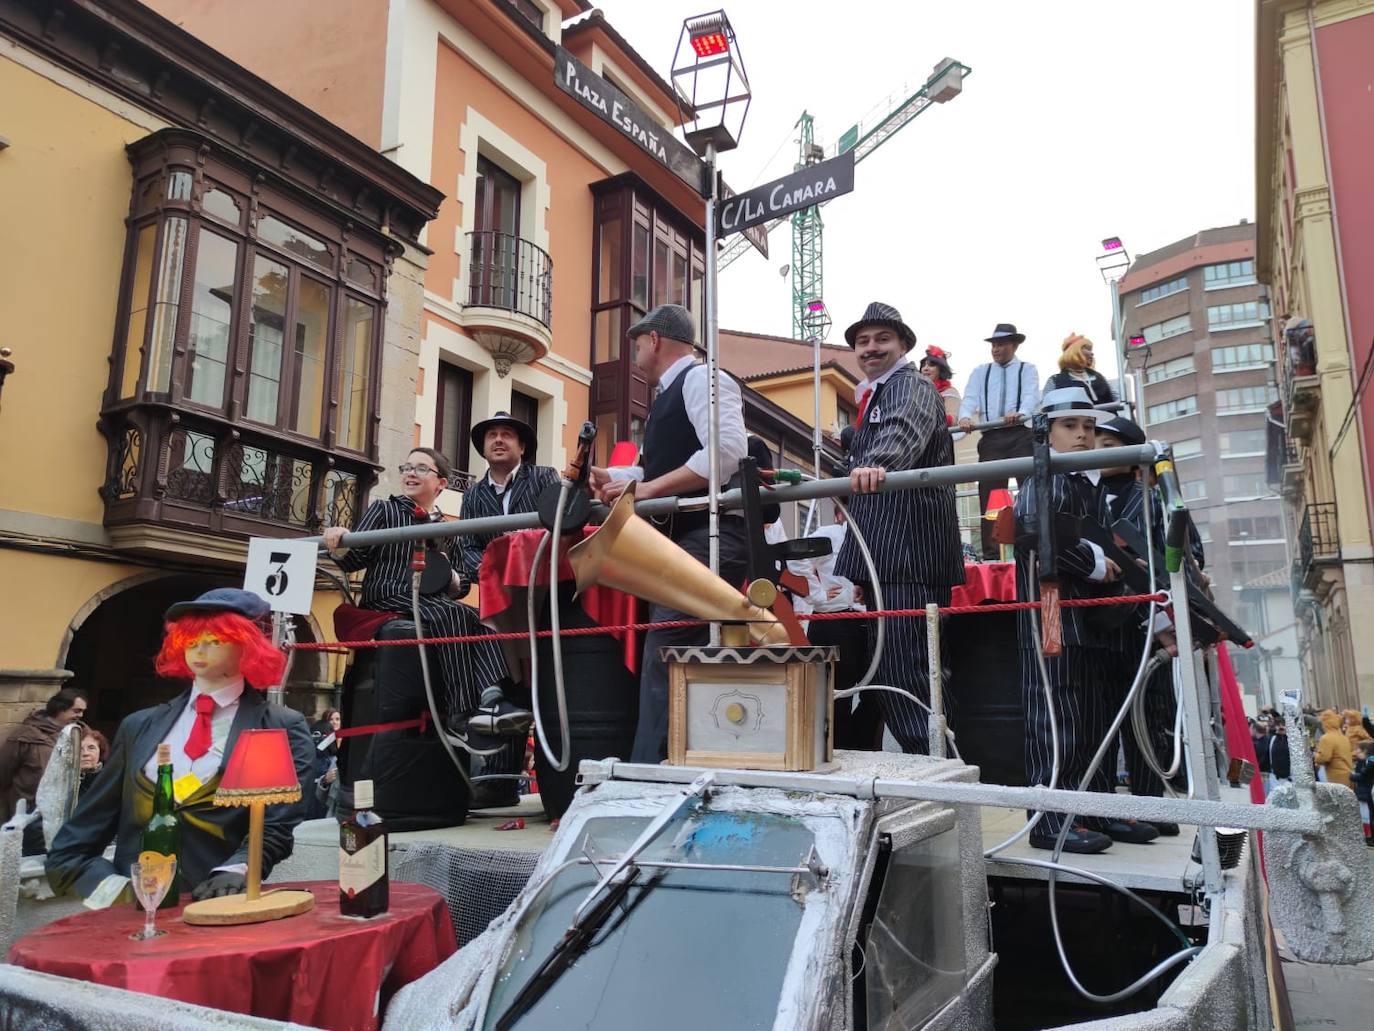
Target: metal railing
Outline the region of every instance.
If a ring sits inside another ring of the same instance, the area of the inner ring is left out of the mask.
[[[1334,502],[1309,503],[1305,508],[1298,532],[1299,563],[1305,576],[1316,562],[1320,560],[1339,559],[1340,551],[1336,507]]]
[[[552,261],[548,254],[531,242],[511,234],[486,230],[468,232],[469,270],[468,305],[497,308],[525,315],[548,327],[551,323],[552,279]]]

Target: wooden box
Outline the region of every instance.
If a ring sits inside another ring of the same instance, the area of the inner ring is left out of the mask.
[[[829,647],[667,647],[661,652],[670,672],[668,763],[675,765],[784,771],[813,771],[830,767],[833,756],[833,669],[836,649]]]

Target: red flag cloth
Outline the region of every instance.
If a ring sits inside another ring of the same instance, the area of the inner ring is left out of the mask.
[[[197,715],[191,731],[183,747],[184,753],[194,761],[208,752],[213,741],[211,723],[211,716],[216,706],[214,699],[207,694],[201,694],[196,697],[193,704]]]
[[[1247,760],[1255,771],[1255,776],[1250,780],[1249,788],[1252,802],[1264,805],[1265,798],[1263,781],[1249,728],[1249,724],[1242,705],[1240,690],[1225,642],[1216,645],[1217,666],[1219,677],[1219,691],[1229,757]]]

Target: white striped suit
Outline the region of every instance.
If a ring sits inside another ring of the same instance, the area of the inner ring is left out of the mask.
[[[411,543],[400,541],[382,545],[351,548],[336,559],[346,572],[366,568],[361,597],[362,608],[397,613],[404,618],[413,619],[411,597]],[[500,682],[506,671],[497,643],[488,641],[470,644],[427,646],[428,653],[435,661],[450,714],[470,713],[484,688]],[[443,596],[420,596],[420,607],[426,637],[462,636],[486,633],[473,608]],[[414,502],[403,496],[395,496],[372,502],[355,528],[357,532],[417,524],[428,521],[416,515]],[[464,572],[455,538],[449,537],[435,542],[467,583],[471,580]]]
[[[964,572],[953,486],[855,495],[849,501],[851,517],[869,545],[887,608],[921,608],[929,602],[948,605],[952,586],[964,582]],[[953,464],[953,448],[942,399],[931,383],[904,360],[873,393],[850,449],[850,468],[881,466],[891,472]],[[929,703],[925,619],[887,619],[884,648],[875,682],[906,690]],[[918,705],[890,691],[877,694],[890,730],[906,752],[928,753],[927,715]],[[873,601],[872,576],[852,535],[847,535],[834,567],[834,574],[864,585],[867,600]],[[944,691],[947,710],[953,703],[952,691]],[[875,640],[876,624],[870,622],[870,644]]]

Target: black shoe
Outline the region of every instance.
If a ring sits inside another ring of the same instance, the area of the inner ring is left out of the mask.
[[[1105,835],[1077,825],[1066,833],[1062,849],[1066,853],[1093,854],[1103,852],[1111,846],[1113,840]],[[1032,833],[1029,837],[1029,843],[1034,848],[1045,850],[1053,850],[1055,846],[1056,834],[1040,835]]]
[[[502,780],[480,780],[475,783],[469,807],[472,810],[477,810],[513,807],[519,805],[519,794],[514,780],[500,779]]]
[[[1140,844],[1148,843],[1155,840],[1159,835],[1159,831],[1151,824],[1133,820],[1105,821],[1101,831],[1114,840],[1127,843]]]
[[[1180,835],[1179,824],[1159,821],[1148,821],[1148,825],[1153,826],[1158,832],[1160,836],[1166,836],[1171,837]]]
[[[467,716],[467,724],[472,730],[485,735],[508,737],[513,736],[524,737],[533,723],[533,713],[509,702],[499,686],[492,685],[483,692],[477,708]]]
[[[507,738],[488,735],[472,728],[465,717],[455,717],[448,721],[446,727],[448,737],[470,753],[481,756],[493,755],[505,748],[508,742]]]

